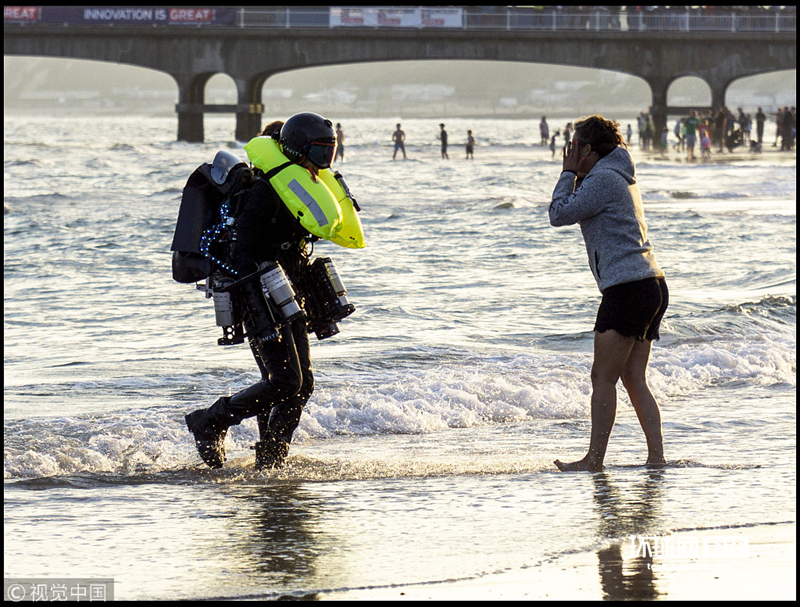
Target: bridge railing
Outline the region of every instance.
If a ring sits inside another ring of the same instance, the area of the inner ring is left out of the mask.
[[[717,9],[711,15],[686,7],[677,7],[673,10],[641,11],[609,10],[601,6],[586,10],[561,10],[549,7],[535,8],[496,8],[489,11],[468,7],[462,9],[456,8],[460,14],[458,21],[436,26],[436,28],[478,30],[536,30],[581,31],[617,30],[626,31],[658,31],[787,32],[796,31],[796,12],[789,10],[758,10],[745,14]],[[312,8],[274,7],[264,8],[246,7],[238,9],[237,25],[243,27],[304,28],[356,27],[385,29],[395,27],[406,28],[411,26],[401,23],[394,24],[387,18],[371,24],[368,19],[356,17],[332,19],[332,10],[351,15],[362,15],[363,7]],[[386,11],[414,11],[411,6]],[[423,21],[416,26],[423,28],[429,27]]]
[[[741,32],[796,32],[796,7],[718,7],[642,7],[641,11],[628,7],[587,7],[583,9],[551,7],[461,7],[455,6],[345,7],[238,7],[193,9],[146,7],[134,8],[46,7],[4,7],[4,24],[26,26],[53,24],[84,26],[198,27],[228,26],[233,25],[244,28],[326,28],[407,29],[412,28],[445,30],[582,31]]]

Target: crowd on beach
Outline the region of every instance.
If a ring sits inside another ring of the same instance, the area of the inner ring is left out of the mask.
[[[686,152],[688,160],[696,160],[695,148],[699,149],[702,159],[710,159],[713,147],[721,155],[727,150],[731,154],[736,147],[743,146],[751,152],[758,153],[762,151],[765,124],[769,117],[759,106],[754,115],[747,113],[740,107],[734,112],[723,105],[715,111],[711,108],[706,111],[692,110],[689,115],[677,119],[672,130],[675,140],[671,150],[675,152]],[[796,135],[796,108],[787,106],[770,113],[776,124],[776,135],[772,147],[777,147],[780,140],[780,151],[794,151]],[[669,150],[669,128],[665,127],[657,140],[651,115],[642,111],[637,119],[637,128],[640,148],[645,151],[657,150],[664,154]]]
[[[760,106],[755,113],[746,113],[740,106],[735,113],[723,105],[715,111],[711,108],[706,111],[691,110],[689,115],[677,119],[672,130],[675,140],[671,147],[674,152],[686,152],[688,161],[697,159],[696,148],[702,159],[710,159],[713,147],[720,154],[733,152],[735,148],[742,146],[754,153],[760,153],[764,144],[764,128],[769,116],[776,122],[776,134],[772,147],[780,146],[780,151],[794,151],[796,136],[796,107],[782,107],[767,115]],[[636,127],[639,148],[644,151],[657,151],[665,155],[670,148],[670,130],[666,125],[658,136],[651,115],[647,112],[641,112],[637,118]],[[564,128],[551,133],[546,119],[543,115],[540,124],[541,145],[549,145],[552,157],[555,157],[558,139],[563,135],[565,148],[572,134],[572,123],[567,123]],[[629,123],[622,131],[626,145],[631,146],[634,129]]]

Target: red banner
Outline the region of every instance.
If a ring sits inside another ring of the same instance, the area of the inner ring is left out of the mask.
[[[4,21],[13,21],[28,22],[37,21],[40,19],[41,11],[41,7],[4,6]]]

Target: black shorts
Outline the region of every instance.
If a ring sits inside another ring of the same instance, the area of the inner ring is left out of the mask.
[[[594,331],[603,332],[612,329],[624,336],[635,336],[639,341],[660,339],[660,324],[669,302],[668,288],[664,278],[649,278],[643,280],[620,284],[606,288],[602,295],[602,301],[598,310]]]

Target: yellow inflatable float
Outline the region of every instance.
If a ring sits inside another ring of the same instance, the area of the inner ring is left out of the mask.
[[[310,234],[348,248],[365,248],[362,225],[357,213],[357,204],[349,192],[343,178],[338,172],[334,173],[329,169],[320,170],[317,181],[313,179],[309,170],[289,161],[282,152],[278,143],[270,137],[255,137],[243,147],[251,163],[265,173],[270,183],[290,211]]]

